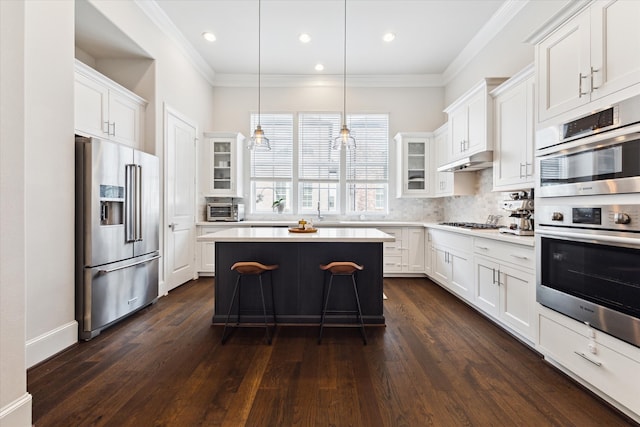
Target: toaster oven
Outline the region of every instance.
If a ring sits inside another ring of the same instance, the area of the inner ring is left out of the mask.
[[[206,215],[207,221],[224,221],[235,222],[244,220],[244,204],[219,202],[217,203],[207,203],[206,208]]]

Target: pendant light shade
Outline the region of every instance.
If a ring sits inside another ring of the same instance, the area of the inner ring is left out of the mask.
[[[349,149],[356,149],[356,143],[355,138],[351,135],[346,123],[346,72],[347,50],[347,13],[346,0],[344,0],[344,47],[343,54],[344,52],[343,65],[343,108],[342,127],[339,136],[334,139],[330,148],[338,150],[343,146]]]
[[[261,110],[261,0],[258,0],[258,123],[251,138],[248,141],[247,147],[249,150],[260,149],[270,150],[271,148],[269,140],[264,134],[260,124]]]

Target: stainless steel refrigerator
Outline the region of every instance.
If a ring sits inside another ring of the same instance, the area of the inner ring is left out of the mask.
[[[117,321],[154,302],[158,298],[159,252],[159,162],[157,157],[110,141],[76,136],[76,318],[79,324],[79,339],[89,340]]]

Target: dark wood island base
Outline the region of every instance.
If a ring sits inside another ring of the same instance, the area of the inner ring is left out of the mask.
[[[277,325],[311,325],[320,323],[323,300],[323,286],[328,277],[318,266],[334,261],[351,261],[364,266],[364,270],[357,273],[356,277],[364,324],[370,325],[384,325],[383,302],[383,242],[305,242],[293,241],[289,242],[215,241],[215,297],[212,324],[224,324],[237,275],[230,268],[237,261],[255,261],[266,264],[278,264],[279,268],[265,276],[265,292],[270,292],[273,285],[274,303],[275,307],[267,306],[267,312],[275,311]],[[242,322],[264,322],[259,288],[256,281],[256,286],[244,286],[240,295],[243,312]],[[350,278],[334,278],[330,304],[331,308],[337,310],[353,310],[356,305]],[[334,323],[352,323],[356,317],[349,315],[334,315],[329,320]],[[231,320],[236,321],[237,303],[232,310]]]
[[[215,260],[214,309],[212,324],[223,324],[226,320],[237,275],[231,268],[234,263],[242,261],[253,261],[269,265],[278,263],[279,268],[264,275],[265,294],[273,292],[273,305],[267,297],[267,314],[274,310],[276,323],[283,325],[320,325],[325,281],[329,280],[328,273],[320,270],[320,265],[336,261],[350,261],[364,266],[364,270],[357,272],[356,278],[363,320],[366,325],[384,325],[383,298],[382,286],[383,242],[394,241],[394,237],[374,228],[322,228],[313,233],[291,233],[282,228],[245,228],[239,227],[199,236],[198,241],[215,242]],[[246,277],[239,297],[242,308],[241,321],[249,323],[264,323],[264,318],[259,286],[247,282],[253,278]],[[330,310],[352,311],[357,307],[350,277],[335,277],[328,306]],[[326,320],[335,323],[353,323],[356,316],[351,314],[337,314]],[[233,305],[230,321],[236,322],[238,313],[238,304]],[[269,316],[268,321],[274,320]]]

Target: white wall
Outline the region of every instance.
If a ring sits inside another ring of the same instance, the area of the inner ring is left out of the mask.
[[[32,365],[77,342],[77,324],[75,320],[74,297],[74,130],[73,89],[74,21],[73,2],[66,0],[54,1],[26,1],[25,50],[25,167],[26,221],[27,345],[27,367]]]
[[[24,133],[25,128],[24,91],[24,44],[25,2],[0,2],[0,87],[0,171],[0,369],[0,426],[31,426],[31,398],[26,389],[25,341],[26,331],[25,306],[25,283],[26,261],[24,236],[25,232],[25,160]]]
[[[504,27],[497,37],[490,41],[446,86],[445,103],[448,106],[475,84],[485,77],[510,77],[534,61],[534,46],[526,43],[525,39],[538,29],[569,2],[569,0],[537,0],[528,2],[521,11]]]
[[[430,131],[437,129],[447,118],[442,111],[444,106],[444,88],[349,87],[347,82],[347,113],[389,113],[389,127],[390,155],[390,213],[383,219],[412,220],[438,220],[441,202],[439,199],[409,200],[395,198],[395,144],[392,137],[399,132]],[[297,112],[312,111],[343,112],[343,87],[339,86],[305,87],[263,87],[261,91],[261,109],[262,113],[273,112]],[[257,112],[257,87],[215,87],[214,108],[216,112],[211,131],[238,131],[249,137],[253,131],[249,127],[249,116],[251,112]],[[245,156],[245,177],[248,181],[249,156]],[[249,193],[250,187],[245,185],[245,194]],[[203,209],[199,209],[200,213],[203,217]]]

